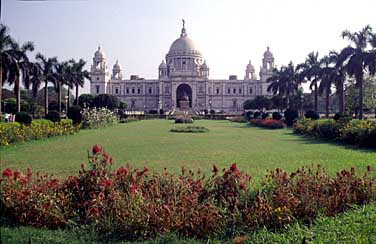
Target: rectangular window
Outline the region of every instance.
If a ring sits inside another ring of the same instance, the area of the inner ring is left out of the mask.
[[[233,88],[233,93],[236,94],[236,88]]]
[[[116,94],[120,93],[119,92],[118,88],[116,88],[115,91]]]
[[[242,92],[242,89],[240,87],[239,89],[239,94],[243,93]]]
[[[250,94],[254,93],[253,92],[253,89],[251,87],[250,89]]]
[[[129,88],[127,88],[126,91],[127,94],[129,94]]]
[[[149,88],[149,94],[152,94],[152,88]]]
[[[229,95],[231,91],[229,87],[228,89],[228,93]]]
[[[208,93],[211,94],[211,88],[209,86],[208,91]]]
[[[98,84],[96,87],[96,93],[99,94],[99,88],[100,88]]]
[[[169,87],[165,87],[165,93],[168,94],[169,92]]]
[[[138,93],[139,95],[141,93],[141,89],[139,87],[137,91]]]
[[[136,93],[135,92],[135,89],[133,87],[132,89],[132,94]]]
[[[219,94],[219,88],[217,88],[216,91],[217,94]]]

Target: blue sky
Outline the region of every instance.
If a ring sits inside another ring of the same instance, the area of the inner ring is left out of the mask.
[[[210,78],[224,79],[233,74],[243,77],[246,64],[250,58],[258,73],[263,53],[269,44],[275,58],[275,63],[279,66],[287,63],[291,60],[295,63],[302,62],[310,51],[318,51],[321,56],[334,49],[339,50],[348,44],[339,36],[345,28],[355,32],[369,23],[376,31],[376,0],[338,1],[314,0],[272,0],[268,1],[236,0],[109,0],[59,0],[31,2],[27,1],[5,0],[2,7],[2,22],[10,28],[12,36],[19,42],[34,41],[37,51],[49,56],[56,56],[61,60],[84,58],[88,63],[87,68],[89,70],[93,55],[100,43],[106,55],[108,67],[111,69],[117,58],[121,64],[126,78],[133,73],[146,78],[157,78],[157,69],[173,41],[179,37],[182,17],[186,20],[186,26],[189,37],[193,39],[210,67]],[[83,91],[89,92],[88,81]]]

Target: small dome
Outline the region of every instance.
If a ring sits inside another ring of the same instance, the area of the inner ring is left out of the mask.
[[[159,69],[167,69],[167,66],[165,62],[164,61],[163,59],[160,65],[159,64]]]
[[[247,64],[246,68],[248,69],[246,70],[253,71],[255,70],[253,64],[252,66],[251,60],[249,60],[249,64]]]
[[[99,58],[103,59],[104,57],[104,53],[101,48],[101,46],[98,46],[98,50],[96,51],[94,56],[96,57],[94,58]]]
[[[121,67],[119,63],[118,64],[118,60],[117,60],[113,67],[113,70],[121,70]]]
[[[209,68],[206,63],[206,59],[202,65],[201,65],[200,69],[203,70],[208,70]]]
[[[264,58],[273,58],[273,55],[271,51],[270,50],[269,46],[268,46],[266,51],[264,53]]]

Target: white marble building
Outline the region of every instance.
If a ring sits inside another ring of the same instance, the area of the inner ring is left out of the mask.
[[[230,76],[229,79],[209,79],[209,67],[203,59],[202,55],[196,48],[194,42],[188,37],[183,21],[183,27],[181,31],[180,37],[173,42],[165,58],[159,66],[158,71],[158,79],[144,79],[134,75],[131,75],[129,80],[123,78],[123,71],[118,61],[114,64],[111,76],[108,70],[104,53],[100,46],[96,52],[95,52],[91,69],[91,94],[95,95],[105,93],[115,95],[122,101],[127,102],[129,110],[135,110],[146,111],[163,109],[164,111],[179,110],[180,106],[179,101],[188,97],[191,112],[198,112],[206,109],[220,111],[227,113],[239,112],[243,110],[242,106],[245,101],[253,98],[258,95],[272,95],[267,90],[267,78],[271,76],[274,65],[274,58],[268,47],[263,56],[262,62],[262,66],[259,73],[260,79],[257,79],[254,67],[250,61],[246,66],[244,79],[239,80],[236,76]]]

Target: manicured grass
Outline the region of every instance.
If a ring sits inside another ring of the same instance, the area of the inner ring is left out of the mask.
[[[246,171],[257,180],[265,174],[266,170],[278,167],[288,170],[294,170],[301,166],[319,163],[331,173],[354,166],[363,172],[367,165],[376,166],[376,151],[359,149],[311,139],[292,134],[291,129],[271,130],[250,127],[246,124],[221,121],[198,120],[194,122],[194,126],[204,126],[210,130],[206,133],[172,133],[168,131],[172,128],[186,125],[176,125],[173,121],[161,120],[145,120],[140,122],[121,124],[103,129],[89,130],[82,130],[75,135],[50,138],[46,140],[28,142],[23,144],[12,145],[0,148],[1,160],[1,169],[8,167],[26,169],[29,165],[34,171],[49,172],[61,177],[77,173],[81,163],[87,162],[87,151],[96,143],[103,147],[113,157],[116,167],[123,165],[128,161],[132,166],[141,167],[146,166],[153,170],[159,170],[166,168],[171,171],[180,171],[182,166],[189,169],[211,170],[213,164],[217,164],[220,168],[227,167],[235,161],[240,169]]]
[[[266,230],[261,230],[254,232],[240,235],[247,238],[246,243],[259,244],[268,243],[283,244],[281,243],[301,244],[304,237],[307,243],[326,243],[361,244],[376,243],[376,227],[375,223],[376,215],[376,205],[368,205],[346,213],[341,214],[334,218],[330,217],[317,218],[312,225],[307,226],[297,223],[286,227],[284,230],[277,232]],[[75,229],[76,230],[46,230],[27,227],[9,227],[1,226],[3,243],[26,243],[31,236],[33,243],[70,243],[75,244],[92,243],[96,243],[95,232],[91,231]],[[141,242],[133,242],[138,244],[151,243],[157,244],[168,243],[184,243],[188,244],[209,243],[232,243],[232,240],[226,239],[202,240],[204,241],[182,239],[172,234],[149,241]],[[124,244],[129,242],[113,242],[119,244]]]

